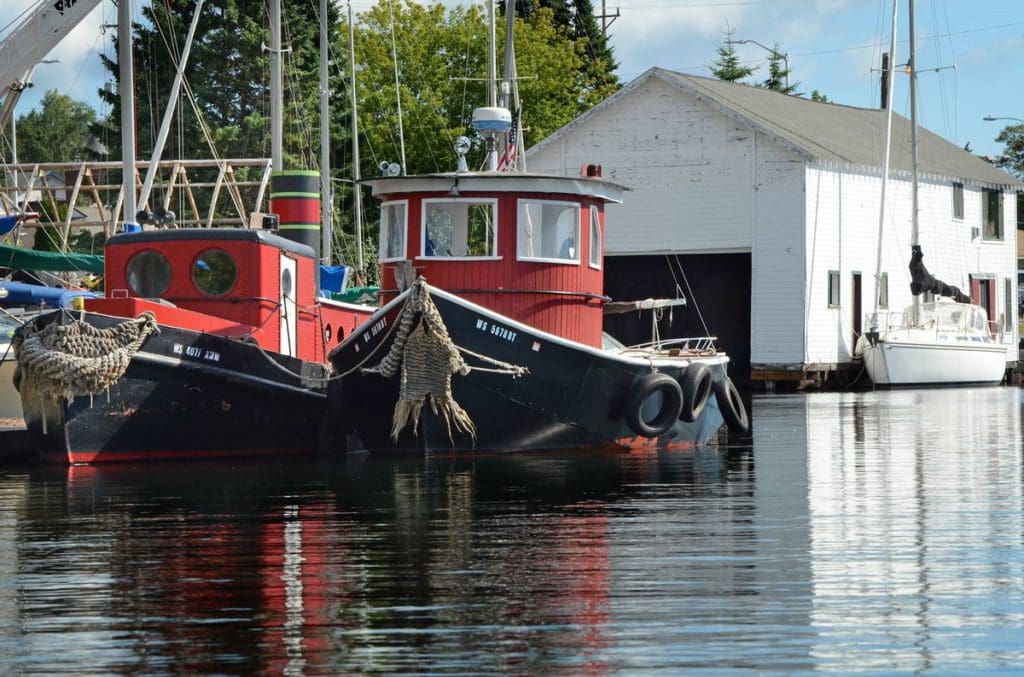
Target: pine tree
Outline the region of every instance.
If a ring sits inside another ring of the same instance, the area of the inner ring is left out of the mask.
[[[735,30],[727,26],[725,32],[726,40],[715,46],[718,57],[709,67],[714,77],[723,81],[736,82],[752,75],[757,69],[756,67],[742,65],[733,45],[732,37]]]
[[[768,62],[769,72],[769,76],[760,86],[780,92],[784,94],[790,94],[796,90],[800,83],[795,83],[789,84],[788,80],[791,70],[788,66],[787,58],[785,54],[780,51],[780,43],[775,42]]]

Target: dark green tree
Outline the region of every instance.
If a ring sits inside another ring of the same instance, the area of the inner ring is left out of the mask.
[[[784,94],[792,94],[797,88],[799,83],[789,83],[789,77],[791,70],[788,65],[788,58],[780,49],[780,43],[775,42],[769,56],[768,65],[768,69],[769,73],[768,77],[760,86],[780,92]]]
[[[1005,144],[1004,158],[1001,164],[1006,169],[1018,177],[1024,178],[1024,124],[1007,125],[994,140],[998,142]]]
[[[709,65],[712,75],[716,78],[724,81],[737,82],[752,75],[758,67],[742,65],[735,51],[734,44],[732,40],[734,30],[727,26],[725,33],[726,39],[716,45],[717,58]]]
[[[582,51],[583,60],[580,71],[587,102],[592,106],[616,91],[620,85],[614,72],[618,67],[612,50],[603,31],[598,24],[591,0],[518,0],[514,3],[516,15],[531,22],[540,10],[550,10],[554,29],[570,36]],[[500,13],[504,16],[507,2],[498,2]],[[521,48],[522,44],[517,44],[517,49]]]
[[[187,68],[187,81],[195,95],[196,105],[219,157],[266,157],[270,152],[269,54],[261,47],[270,40],[264,2],[253,0],[212,0],[204,5]],[[143,5],[144,23],[133,26],[136,86],[137,152],[141,158],[149,158],[166,106],[176,67],[196,4],[193,0],[171,0]],[[289,3],[282,29],[282,44],[291,50],[283,55],[284,80],[286,84],[284,145],[285,163],[287,167],[309,167],[315,144],[317,124],[319,27],[315,3]],[[173,138],[169,139],[163,157],[203,158],[213,156],[199,120],[183,92],[177,106]],[[115,90],[101,90],[100,94],[111,106],[104,141],[118,158],[120,151],[120,100]],[[115,82],[119,71],[115,60],[103,59]]]
[[[811,93],[810,98],[814,101],[825,103],[830,102],[827,96],[815,88]]]
[[[23,163],[67,162],[87,157],[86,140],[91,127],[96,122],[96,113],[88,104],[77,101],[54,90],[49,90],[44,95],[38,108],[17,119],[18,160]]]

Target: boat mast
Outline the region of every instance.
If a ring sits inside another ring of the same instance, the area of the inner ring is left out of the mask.
[[[331,251],[333,227],[333,205],[330,176],[329,94],[328,89],[328,25],[327,0],[320,0],[320,38],[319,42],[320,56],[319,70],[320,82],[320,163],[321,179],[320,183],[321,201],[321,262],[325,265],[331,265],[332,259]]]
[[[133,4],[132,0],[121,0],[118,4],[118,51],[119,69],[123,174],[123,201],[122,222],[124,230],[138,230],[135,218],[137,207],[135,188],[135,125],[134,76],[132,52],[132,22]]]
[[[360,176],[360,161],[358,131],[355,65],[354,36],[354,21],[352,5],[350,0],[348,4],[349,39],[349,67],[351,116],[353,195],[356,244],[357,252],[357,271],[361,277],[364,271],[362,228],[361,188],[359,184]]]
[[[919,246],[919,227],[918,164],[919,160],[918,151],[919,142],[918,137],[917,105],[916,94],[917,77],[916,62],[914,0],[908,0],[909,44],[909,53],[908,68],[910,79],[910,108],[912,159],[912,220],[911,241],[912,253],[914,247]],[[913,295],[913,302],[915,317],[919,317],[920,303],[920,295]]]
[[[878,314],[880,305],[882,257],[887,187],[890,171],[891,135],[893,113],[894,71],[896,38],[897,32],[897,17],[899,0],[893,0],[893,6],[890,47],[887,73],[883,76],[887,78],[886,107],[886,122],[884,138],[883,172],[881,183],[880,210],[876,263],[874,306],[871,323],[871,331],[876,332],[878,328]]]
[[[281,0],[270,0],[270,68],[271,140],[271,159],[273,171],[283,171],[283,97],[281,51]]]
[[[912,158],[912,222],[911,245],[915,246],[919,244],[918,193],[918,164],[919,158],[918,151],[919,147],[916,91],[917,77],[916,64],[914,0],[909,0],[909,59],[907,67],[910,75],[910,107]]]
[[[488,83],[488,106],[492,108],[497,107],[497,73],[495,4],[494,0],[488,0],[488,59],[487,63],[488,69],[487,77]],[[497,145],[489,141],[486,159],[486,170],[491,171],[497,170],[498,160]]]

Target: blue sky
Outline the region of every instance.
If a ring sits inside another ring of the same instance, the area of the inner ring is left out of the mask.
[[[620,12],[608,29],[624,83],[653,66],[699,75],[708,75],[716,45],[724,40],[727,25],[734,29],[733,37],[773,45],[776,41],[789,57],[793,80],[804,93],[817,89],[836,103],[866,107],[878,105],[878,72],[881,53],[888,48],[891,0],[604,0],[607,12]],[[1024,118],[1024,0],[918,0],[916,7],[919,69],[945,68],[919,74],[921,123],[961,146],[969,142],[973,152],[998,156],[1003,146],[993,140],[1006,121],[984,122],[983,116]],[[62,62],[37,67],[33,88],[24,95],[18,109],[21,114],[36,105],[43,92],[52,88],[97,106],[96,91],[104,82],[98,54],[111,51],[109,29],[105,35],[100,26],[116,20],[116,8],[110,0],[106,0],[50,55]],[[28,0],[0,0],[0,30],[4,31],[13,18],[35,3]],[[752,44],[735,46],[740,57],[752,64],[764,63],[766,51]],[[907,77],[897,76],[894,110],[908,114]],[[898,58],[902,64],[907,58],[906,3],[901,1]],[[352,0],[357,13],[375,4],[372,0]],[[593,0],[599,13],[602,0]]]

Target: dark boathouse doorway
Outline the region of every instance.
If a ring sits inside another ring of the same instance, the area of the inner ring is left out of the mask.
[[[617,301],[629,301],[647,298],[675,298],[677,281],[688,302],[687,306],[675,308],[669,327],[667,310],[660,326],[662,337],[704,336],[705,332],[701,317],[707,325],[707,333],[718,337],[717,346],[730,355],[729,374],[740,389],[749,389],[751,340],[750,327],[751,270],[749,253],[732,254],[605,256],[605,294]],[[651,341],[650,311],[643,311],[605,317],[605,330],[623,343],[634,344]],[[679,270],[681,266],[692,292],[688,289]]]

